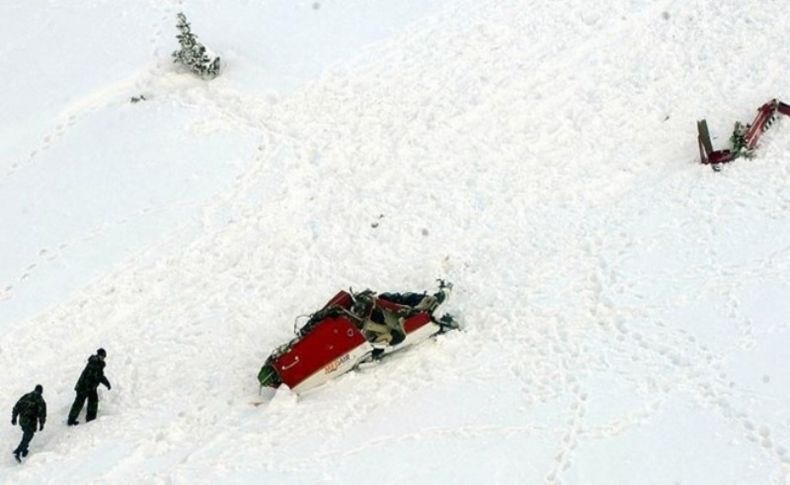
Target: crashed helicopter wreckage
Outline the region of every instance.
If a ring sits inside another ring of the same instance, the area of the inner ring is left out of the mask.
[[[437,319],[433,313],[450,295],[452,284],[439,280],[439,290],[432,295],[415,293],[376,293],[370,290],[360,292],[340,291],[320,310],[312,314],[307,322],[295,332],[296,337],[273,351],[259,372],[258,377],[261,386],[276,388],[284,384],[297,394],[318,386],[336,377],[352,370],[362,363],[378,360],[396,351],[419,344],[434,336],[459,327],[455,320],[447,314]]]
[[[736,121],[733,133],[730,138],[731,149],[713,150],[707,123],[704,119],[697,122],[698,140],[701,162],[705,164],[710,164],[714,171],[719,171],[721,164],[730,162],[740,157],[750,158],[754,151],[761,136],[772,124],[778,114],[790,115],[790,105],[774,99],[758,107],[758,113],[752,123],[745,125]]]

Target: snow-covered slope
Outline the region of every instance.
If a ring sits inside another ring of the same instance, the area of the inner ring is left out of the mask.
[[[0,65],[7,74],[0,121],[0,353],[2,404],[9,410],[17,398],[41,382],[51,412],[47,428],[35,437],[26,463],[0,462],[0,481],[7,483],[405,483],[786,483],[790,478],[790,374],[783,370],[790,337],[790,119],[775,124],[754,160],[740,160],[717,173],[696,163],[695,120],[706,117],[721,146],[735,119],[750,120],[757,106],[771,97],[790,98],[785,82],[790,72],[781,43],[790,33],[781,2],[712,1],[524,2],[507,1],[373,2],[185,2],[86,2],[80,7],[56,3],[45,9],[19,1],[0,4]],[[297,398],[286,390],[259,395],[255,374],[271,349],[290,338],[294,317],[315,309],[342,287],[386,291],[431,289],[437,276],[453,281],[456,291],[447,306],[465,328]],[[98,421],[70,429],[64,424],[75,381],[89,353],[105,346],[112,391],[102,391]],[[224,74],[208,83],[172,67],[176,12],[184,10],[200,40],[227,60]],[[10,453],[21,433],[8,424],[0,434]]]

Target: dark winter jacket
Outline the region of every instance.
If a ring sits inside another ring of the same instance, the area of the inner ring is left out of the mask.
[[[46,420],[46,404],[41,394],[35,391],[23,395],[18,401],[13,408],[12,417],[12,421],[16,421],[19,417],[19,423],[23,428],[30,427],[35,428],[39,422],[42,427]]]
[[[75,388],[76,391],[81,392],[87,392],[94,391],[100,383],[105,385],[108,389],[111,387],[109,382],[104,375],[104,371],[105,363],[102,358],[97,355],[93,355],[88,359],[88,363],[80,376]]]

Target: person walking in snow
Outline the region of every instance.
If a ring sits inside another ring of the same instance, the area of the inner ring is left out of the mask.
[[[86,423],[96,418],[98,407],[98,396],[97,389],[99,384],[104,384],[109,391],[112,386],[104,374],[106,352],[103,348],[99,348],[95,355],[90,356],[87,364],[85,368],[82,372],[75,387],[76,395],[75,399],[68,416],[67,424],[70,426],[78,424],[77,418],[82,409],[84,403],[87,398]]]
[[[13,452],[16,460],[21,463],[21,457],[26,457],[28,454],[28,446],[36,431],[37,426],[39,431],[44,429],[44,425],[46,420],[46,404],[43,398],[43,387],[40,385],[36,385],[34,391],[23,395],[17,402],[13,408],[11,424],[15,426],[18,422],[23,431],[23,435],[21,441],[18,446]]]

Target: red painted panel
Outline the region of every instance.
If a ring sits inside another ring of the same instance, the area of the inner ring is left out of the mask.
[[[310,333],[295,343],[289,351],[275,359],[274,366],[283,382],[291,388],[295,386],[336,359],[340,357],[366,341],[365,337],[346,316],[327,318],[315,326]]]
[[[406,333],[408,334],[428,323],[431,321],[431,316],[427,313],[418,313],[407,319],[405,321],[403,326]]]

